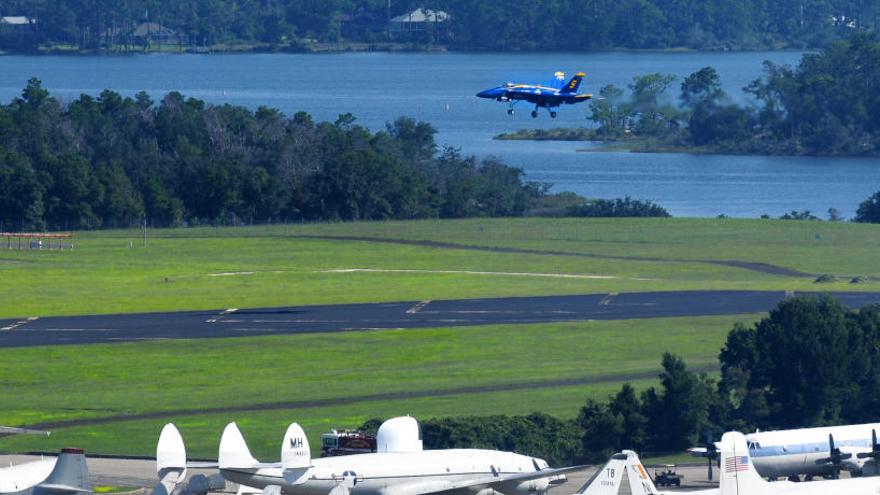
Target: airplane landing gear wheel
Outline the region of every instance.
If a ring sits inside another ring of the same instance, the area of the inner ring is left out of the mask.
[[[557,116],[557,112],[553,111],[551,111],[550,114],[551,118],[554,118],[554,120]]]
[[[533,118],[537,118],[538,116],[538,112],[537,110],[533,110],[531,113],[531,115]]]
[[[513,115],[515,114],[515,110],[511,108],[507,110],[508,115]]]

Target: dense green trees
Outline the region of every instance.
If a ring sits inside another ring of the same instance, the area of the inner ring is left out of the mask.
[[[876,350],[880,344],[880,307],[870,307],[854,312],[832,298],[816,298],[797,298],[784,301],[753,328],[738,326],[733,329],[721,354],[722,378],[719,387],[721,398],[729,404],[730,419],[736,423],[751,426],[795,427],[872,421],[876,414],[875,406],[880,382],[880,362]]]
[[[501,3],[490,0],[401,0],[393,2],[392,16],[422,7],[447,11],[453,18],[440,29],[429,29],[418,34],[390,35],[385,27],[387,1],[383,0],[132,0],[117,2],[105,0],[3,0],[0,4],[2,15],[26,15],[37,19],[38,27],[27,44],[32,48],[41,43],[70,44],[85,48],[109,48],[141,42],[130,37],[131,26],[149,19],[175,30],[191,44],[201,45],[260,43],[278,47],[296,47],[306,40],[400,41],[441,42],[459,49],[504,50],[639,48],[688,47],[705,49],[801,47],[824,46],[828,41],[858,32],[875,29],[880,9],[875,2],[854,0],[652,0],[512,0]],[[0,37],[0,43],[14,48],[22,39],[16,36]]]
[[[566,216],[581,217],[670,217],[671,215],[662,207],[652,202],[648,201],[635,200],[627,196],[624,198],[619,198],[612,200],[602,200],[604,199],[585,201],[574,205],[567,208]]]
[[[860,204],[855,219],[856,222],[869,223],[880,223],[880,190]]]
[[[650,146],[681,148],[703,147],[710,151],[739,153],[841,155],[872,155],[880,153],[880,88],[872,82],[880,76],[880,37],[871,33],[835,43],[822,52],[805,55],[797,67],[780,66],[765,61],[764,75],[743,88],[754,100],[746,105],[733,105],[721,88],[720,78],[714,69],[706,67],[686,77],[680,86],[679,105],[673,106],[666,91],[674,82],[672,75],[652,74],[636,77],[629,86],[629,95],[614,86],[603,87],[598,94],[605,98],[592,101],[590,119],[599,126],[591,136],[600,139],[646,139]]]
[[[314,123],[308,115],[301,113],[289,118],[267,107],[253,111],[229,105],[211,106],[173,91],[155,105],[144,92],[131,99],[106,90],[97,97],[84,95],[66,105],[51,96],[37,80],[31,80],[18,99],[0,107],[0,230],[103,228],[137,225],[229,224],[326,219],[333,220],[523,215],[547,187],[523,182],[523,173],[494,159],[478,160],[448,149],[438,154],[434,140],[435,130],[428,124],[404,118],[375,133],[357,125],[352,115],[343,115],[334,123]]]

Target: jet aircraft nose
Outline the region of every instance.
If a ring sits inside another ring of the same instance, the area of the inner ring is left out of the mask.
[[[502,92],[501,88],[495,88],[485,90],[480,92],[475,96],[482,98],[492,99],[496,99],[500,94]]]

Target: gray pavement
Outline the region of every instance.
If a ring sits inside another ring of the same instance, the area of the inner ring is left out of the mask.
[[[412,329],[433,327],[536,323],[587,320],[607,320],[759,313],[770,310],[792,293],[768,291],[672,291],[658,292],[448,300],[252,309],[230,308],[213,311],[198,311],[43,318],[38,315],[25,315],[20,318],[0,320],[0,348],[48,345],[106,343],[142,340],[211,338],[387,329]],[[832,293],[835,298],[852,307],[880,303],[880,293]]]

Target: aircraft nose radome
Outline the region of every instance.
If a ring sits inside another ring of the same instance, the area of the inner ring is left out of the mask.
[[[496,97],[496,88],[492,88],[494,89],[490,89],[479,92],[476,96],[482,98],[489,98],[491,99]]]

